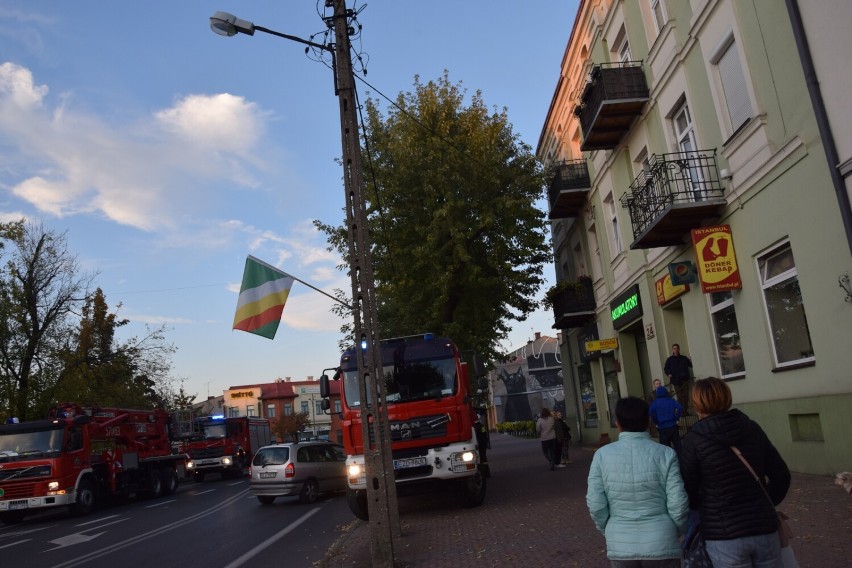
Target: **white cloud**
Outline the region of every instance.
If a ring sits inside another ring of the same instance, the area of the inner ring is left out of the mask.
[[[30,70],[12,63],[3,63],[0,67],[0,141],[6,170],[17,176],[6,183],[12,194],[44,213],[57,217],[85,214],[98,214],[119,224],[149,231],[164,228],[178,228],[188,217],[215,200],[214,192],[261,186],[252,170],[263,171],[274,161],[264,159],[268,146],[262,143],[267,113],[250,101],[229,94],[189,95],[133,124],[110,124],[100,117],[75,108],[68,102],[74,98],[64,92],[52,103],[47,86],[36,84]]]

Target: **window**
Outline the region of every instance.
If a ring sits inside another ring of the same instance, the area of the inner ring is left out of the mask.
[[[315,416],[319,416],[324,414],[321,404],[322,404],[322,400],[315,400],[314,403],[315,407],[314,412],[315,412]]]
[[[253,404],[249,404],[246,408],[246,416],[249,417],[256,417],[257,415],[257,410],[255,405]]]
[[[588,363],[577,367],[582,409],[582,418],[585,427],[597,427],[598,415],[596,399],[591,369]]]
[[[623,252],[623,244],[620,231],[617,214],[617,210],[613,202],[612,194],[609,194],[604,201],[605,206],[610,222],[610,226],[611,232],[610,236],[612,240],[611,245],[611,250],[613,258]]]
[[[287,416],[292,415],[293,413],[292,403],[290,402],[285,402],[284,405],[284,415]]]
[[[711,318],[715,335],[716,349],[722,378],[731,378],[745,375],[745,367],[738,326],[732,295],[730,291],[710,293],[708,297],[710,305]]]
[[[789,241],[757,258],[758,271],[762,286],[765,308],[774,350],[775,362],[779,367],[797,363],[812,361],[814,357],[803,301],[798,281],[796,268]]]
[[[273,404],[268,404],[267,409],[267,416],[268,418],[272,418],[276,417],[276,406]]]
[[[687,104],[683,103],[674,113],[672,120],[679,150],[687,157],[693,157],[697,156],[697,144],[690,110]],[[689,181],[689,188],[688,193],[690,198],[697,200],[703,199],[701,170],[696,166],[701,162],[697,160],[688,160],[689,168],[687,172],[684,172]]]
[[[337,399],[333,401],[334,411],[336,413],[338,413],[342,412],[341,400]]]
[[[739,51],[735,42],[733,32],[729,31],[714,51],[710,61],[717,68],[718,76],[724,98],[732,133],[745,123],[754,114],[740,57]]]
[[[596,228],[594,224],[591,224],[587,230],[587,236],[590,249],[593,251],[592,260],[593,276],[595,280],[601,279],[602,269],[600,249],[596,232]]]
[[[309,401],[302,401],[301,404],[301,413],[308,414],[310,410],[309,405]]]
[[[662,0],[651,0],[651,6],[653,17],[656,27],[658,33],[662,30],[667,20]]]
[[[623,40],[618,49],[618,59],[623,65],[632,61],[632,59],[629,44],[626,33],[623,36]]]
[[[587,269],[584,256],[580,242],[575,239],[573,246],[572,256],[573,256],[574,279],[576,280],[577,277],[590,274]]]
[[[239,409],[238,407],[229,407],[228,410],[228,416],[231,417],[238,417],[240,416]]]

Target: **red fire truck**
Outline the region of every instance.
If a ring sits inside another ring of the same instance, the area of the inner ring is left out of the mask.
[[[72,403],[64,403],[51,410],[48,419],[0,425],[0,520],[7,523],[19,522],[27,515],[50,507],[67,506],[73,514],[83,515],[90,513],[100,500],[112,496],[135,496],[154,497],[174,493],[183,477],[188,456],[174,453],[171,446],[171,417],[165,410],[133,410],[114,408],[81,407]]]
[[[179,448],[191,456],[187,467],[197,483],[203,481],[208,473],[219,473],[223,477],[240,477],[249,466],[254,454],[260,447],[271,443],[271,431],[268,419],[241,417],[225,417],[221,415],[197,417],[194,423],[194,433],[191,439],[183,443]]]
[[[428,485],[434,483],[453,484],[462,504],[469,507],[478,506],[483,502],[486,490],[486,479],[479,467],[479,453],[473,424],[474,412],[467,363],[462,362],[457,347],[451,340],[425,334],[417,336],[381,341],[381,356],[386,392],[388,420],[390,426],[394,473],[398,489]],[[350,509],[359,518],[367,520],[366,474],[361,421],[361,406],[355,348],[350,348],[341,356],[341,363],[334,379],[343,379],[342,398],[343,441],[347,457],[348,487],[347,498]],[[321,377],[321,391],[328,392],[328,376]]]

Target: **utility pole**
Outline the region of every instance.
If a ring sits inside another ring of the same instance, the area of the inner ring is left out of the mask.
[[[400,533],[399,517],[391,451],[391,439],[387,413],[385,385],[383,379],[376,297],[368,230],[366,189],[358,131],[357,106],[349,40],[348,13],[344,0],[326,0],[326,5],[333,1],[336,64],[335,69],[340,109],[344,178],[350,273],[352,288],[352,307],[359,377],[360,409],[367,482],[367,498],[371,540],[371,558],[374,567],[392,568],[394,564],[394,540]]]

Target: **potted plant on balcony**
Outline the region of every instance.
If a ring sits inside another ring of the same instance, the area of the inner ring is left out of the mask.
[[[579,275],[575,281],[564,281],[558,282],[547,291],[542,302],[542,307],[549,310],[554,308],[554,303],[557,297],[561,295],[566,290],[573,290],[575,297],[580,299],[585,297],[586,290],[591,290],[592,284],[592,280],[590,276],[584,275]]]

